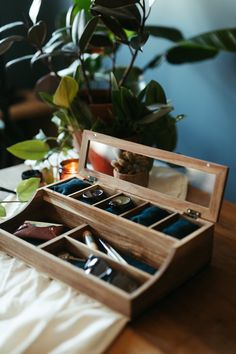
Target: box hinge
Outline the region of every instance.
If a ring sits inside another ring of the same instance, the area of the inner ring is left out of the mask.
[[[200,217],[201,217],[201,213],[192,209],[188,208],[186,213],[185,214],[192,218],[196,219]]]

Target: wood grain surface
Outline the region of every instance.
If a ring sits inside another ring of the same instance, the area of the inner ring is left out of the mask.
[[[105,354],[138,354],[142,353],[149,354],[155,353],[176,354],[232,354],[236,352],[236,221],[236,205],[224,200],[219,221],[215,227],[214,249],[211,265],[150,309],[143,315],[129,325],[125,329]]]

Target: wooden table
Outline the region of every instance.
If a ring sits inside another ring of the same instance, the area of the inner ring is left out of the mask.
[[[231,354],[236,353],[236,205],[224,200],[219,221],[216,225],[213,257],[211,265],[150,309],[143,315],[129,324],[106,353],[108,354],[150,354],[154,353],[167,354]],[[6,187],[12,188],[19,182],[21,171],[28,168],[22,164],[5,170],[0,170],[0,183]]]
[[[219,220],[215,229],[215,238],[212,262],[210,266],[154,306],[142,316],[126,327],[126,328],[109,349],[107,354],[150,354],[154,353],[171,354],[231,354],[236,353],[236,205],[224,200]]]

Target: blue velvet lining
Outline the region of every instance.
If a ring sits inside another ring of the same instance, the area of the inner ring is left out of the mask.
[[[64,195],[68,195],[85,188],[90,186],[91,184],[87,182],[85,182],[79,179],[75,178],[72,179],[49,187],[53,190]]]
[[[121,254],[123,258],[127,261],[127,263],[143,271],[153,275],[157,270],[157,269],[149,265],[148,264],[136,259],[132,256],[127,255],[123,254]]]
[[[161,231],[166,234],[177,238],[180,239],[181,239],[193,232],[199,228],[199,226],[185,219],[182,219],[182,218],[162,229]]]
[[[148,226],[164,218],[170,214],[167,211],[160,208],[154,206],[150,206],[140,211],[139,213],[128,218],[134,222],[147,226]]]

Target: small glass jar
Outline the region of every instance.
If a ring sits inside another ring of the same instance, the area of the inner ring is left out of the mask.
[[[79,159],[69,159],[62,161],[60,164],[59,172],[59,176],[60,180],[63,180],[72,177],[77,177],[78,175],[78,169]]]

